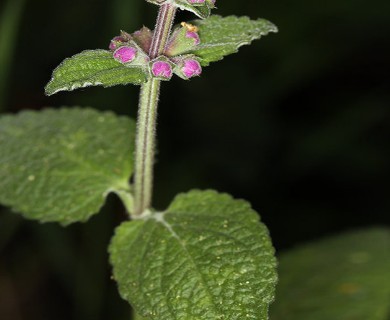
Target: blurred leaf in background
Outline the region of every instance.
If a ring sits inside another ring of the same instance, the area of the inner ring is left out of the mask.
[[[12,68],[13,56],[18,37],[19,26],[22,16],[24,10],[25,0],[7,0],[0,8],[0,112],[4,111],[7,96],[8,80],[8,75]]]
[[[346,233],[301,246],[281,254],[279,262],[279,281],[275,303],[271,307],[271,320],[296,320],[387,320],[390,315],[390,229],[382,228],[376,228]]]

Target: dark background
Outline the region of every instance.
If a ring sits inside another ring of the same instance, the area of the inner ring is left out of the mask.
[[[302,242],[354,228],[386,224],[390,207],[389,192],[390,48],[390,1],[330,0],[322,2],[307,0],[283,1],[220,1],[218,15],[248,15],[252,18],[264,17],[278,25],[280,32],[269,36],[205,69],[202,77],[188,82],[177,79],[163,84],[158,129],[158,160],[156,168],[155,208],[164,209],[176,193],[195,188],[213,188],[250,201],[269,228],[278,252]],[[129,319],[129,306],[120,299],[110,275],[106,249],[114,227],[125,218],[124,210],[116,197],[111,196],[103,212],[84,225],[77,224],[64,229],[54,224],[41,225],[36,222],[27,221],[2,207],[0,214],[0,320],[90,319]],[[62,60],[85,49],[106,48],[110,40],[121,29],[131,32],[138,29],[144,24],[152,28],[156,13],[156,7],[141,0],[25,1],[20,20],[13,36],[7,40],[10,60],[3,62],[0,86],[6,89],[0,98],[2,112],[17,112],[24,109],[41,109],[46,106],[81,105],[136,116],[138,87],[91,88],[45,98],[43,87],[50,78],[51,72]],[[179,21],[193,19],[191,15],[179,14]],[[7,1],[1,0],[0,14],[5,13]]]

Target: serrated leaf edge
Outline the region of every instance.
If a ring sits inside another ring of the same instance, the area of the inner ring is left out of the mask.
[[[50,80],[45,87],[45,93],[47,96],[51,96],[59,92],[64,91],[73,91],[80,88],[84,88],[92,86],[102,86],[105,88],[111,87],[117,85],[106,85],[98,81],[92,82],[87,79],[83,81],[85,82],[79,81],[74,81],[71,86],[65,86],[58,89],[54,91],[49,91],[48,89],[55,80],[55,75],[56,71],[62,67],[67,61],[71,60],[80,55],[95,52],[105,52],[109,53],[109,51],[101,49],[97,49],[95,50],[85,50],[72,56],[65,59],[53,70],[51,79]],[[150,73],[145,66],[140,64],[128,66],[123,65],[119,65],[116,67],[99,71],[93,75],[100,75],[106,72],[116,70],[114,69],[131,68],[138,69],[144,72],[146,76],[150,76]],[[142,81],[138,81],[132,84],[140,84],[145,83]],[[125,83],[121,85],[126,85]]]
[[[149,210],[145,211],[141,216],[135,217],[132,220],[142,220],[147,221],[154,220],[157,224],[161,224],[178,242],[181,248],[187,253],[189,260],[194,266],[196,271],[203,282],[205,291],[209,292],[209,290],[203,279],[203,275],[198,271],[196,263],[188,251],[186,245],[175,231],[169,222],[165,220],[164,216],[170,213],[173,204],[178,201],[183,197],[190,197],[197,194],[202,195],[217,196],[225,200],[238,202],[245,205],[246,209],[248,210],[257,217],[257,222],[261,222],[260,217],[248,201],[241,199],[235,199],[232,195],[211,189],[202,190],[200,189],[193,189],[189,191],[177,194],[171,202],[168,208],[161,212]],[[277,283],[278,277],[276,273],[270,281],[266,281],[266,283],[272,286],[274,291]],[[221,311],[216,307],[218,304],[214,302],[214,298],[210,293],[209,294],[210,301],[215,308],[217,314]],[[269,311],[269,305],[274,301],[275,297],[274,295],[269,299],[263,300],[267,305],[266,307]],[[271,244],[271,249],[274,257],[275,250]],[[274,268],[276,268],[277,262],[275,257],[274,264]],[[109,247],[110,257],[111,255],[111,249],[112,241]],[[145,314],[141,318],[149,319]],[[129,301],[128,297],[123,296],[124,299]],[[261,291],[262,293],[265,289],[264,287]],[[117,233],[116,229],[114,237]],[[126,223],[132,223],[130,221]],[[121,224],[118,229],[122,226]]]
[[[39,222],[42,223],[58,222],[61,225],[65,227],[73,223],[80,222],[82,223],[87,221],[94,215],[100,212],[101,208],[105,205],[105,201],[109,194],[113,193],[117,195],[122,201],[129,212],[130,213],[132,209],[132,201],[133,197],[131,193],[131,186],[127,181],[124,185],[123,181],[118,181],[119,184],[113,183],[114,187],[110,187],[101,194],[101,197],[103,201],[97,210],[91,210],[85,214],[85,218],[80,220],[67,222],[63,221],[60,221],[53,219],[38,218]],[[91,107],[80,107],[76,106],[74,107],[62,106],[58,108],[46,108],[38,111],[34,110],[23,110],[17,113],[13,114],[9,114],[9,113],[1,115],[0,118],[13,118],[16,116],[22,116],[25,114],[40,114],[46,112],[61,112],[71,110],[87,110],[101,113],[104,116],[114,116],[120,119],[128,119],[128,117],[115,114],[114,112],[108,110],[104,111],[99,111]],[[1,203],[10,208],[13,211],[20,214],[27,219],[36,221],[37,219],[29,217],[26,212],[25,212],[16,206],[6,202]]]
[[[242,46],[246,45],[250,45],[253,41],[258,40],[262,37],[267,35],[272,32],[276,33],[279,31],[277,26],[268,20],[261,18],[255,20],[251,20],[248,16],[240,16],[240,17],[233,15],[228,16],[224,17],[220,15],[212,15],[210,18],[214,19],[214,17],[224,19],[231,18],[235,18],[238,20],[246,20],[252,22],[264,21],[268,23],[270,28],[269,30],[261,31],[259,36],[252,36],[250,40],[241,41],[238,45],[236,42],[227,42],[216,44],[208,45],[204,45],[200,44],[193,50],[186,52],[191,53],[196,55],[196,51],[206,48],[221,47],[225,46],[232,45],[236,46],[237,44],[237,49],[233,53],[237,53]],[[202,66],[208,66],[211,62],[207,62],[199,56]],[[198,24],[202,24],[207,21],[201,20],[195,20],[190,23]],[[226,56],[222,56],[220,59],[212,61],[215,62],[223,60]]]

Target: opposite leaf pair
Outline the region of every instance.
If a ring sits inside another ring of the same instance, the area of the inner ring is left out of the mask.
[[[174,63],[172,56],[179,66],[176,70],[178,74],[185,78],[192,73],[195,75],[200,72],[197,62],[203,67],[207,66],[212,62],[220,60],[227,55],[237,52],[238,48],[251,42],[271,32],[277,32],[276,26],[265,19],[251,20],[246,17],[229,16],[225,18],[215,15],[207,19],[192,21],[190,25],[196,27],[197,33],[188,29],[188,24],[177,28],[168,44],[166,53],[155,62],[161,61],[165,63],[156,65],[155,72],[157,76],[169,75],[171,65],[167,68],[166,64]],[[153,63],[150,69],[147,53],[150,29],[144,28],[139,31],[128,36],[124,32],[119,38],[114,38],[110,45],[110,50],[120,49],[121,44],[126,47],[130,41],[133,48],[140,51],[117,52],[115,59],[112,51],[104,50],[88,50],[67,59],[54,70],[52,78],[45,89],[47,95],[51,95],[61,91],[69,91],[90,86],[101,86],[108,87],[117,85],[140,84],[147,82],[153,75]],[[133,57],[134,53],[141,55],[137,58]]]
[[[194,191],[178,195],[164,212],[152,211],[133,221],[123,223],[117,229],[110,246],[110,258],[122,297],[131,303],[140,314],[151,319],[168,320],[176,318],[185,319],[267,319],[268,304],[272,301],[276,277],[276,260],[268,232],[248,203],[214,191]],[[85,221],[100,210],[109,191],[118,194],[127,208],[131,208],[131,188],[128,182],[133,170],[134,122],[126,117],[119,117],[109,112],[102,113],[91,109],[64,108],[58,110],[50,109],[39,112],[26,111],[14,116],[3,116],[0,121],[0,202],[11,207],[28,218],[44,222],[57,221],[64,225],[79,221]]]

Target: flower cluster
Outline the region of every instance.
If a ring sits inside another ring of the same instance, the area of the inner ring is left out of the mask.
[[[196,56],[188,53],[200,44],[200,40],[197,27],[183,22],[182,24],[173,31],[167,43],[165,50],[162,55],[154,59],[150,59],[148,55],[150,49],[153,36],[153,32],[149,29],[145,27],[131,34],[122,31],[120,35],[112,39],[109,45],[109,49],[113,52],[113,58],[125,65],[130,67],[133,65],[142,65],[147,68],[152,76],[161,80],[170,80],[173,73],[186,80],[201,74],[202,70],[201,66]]]

